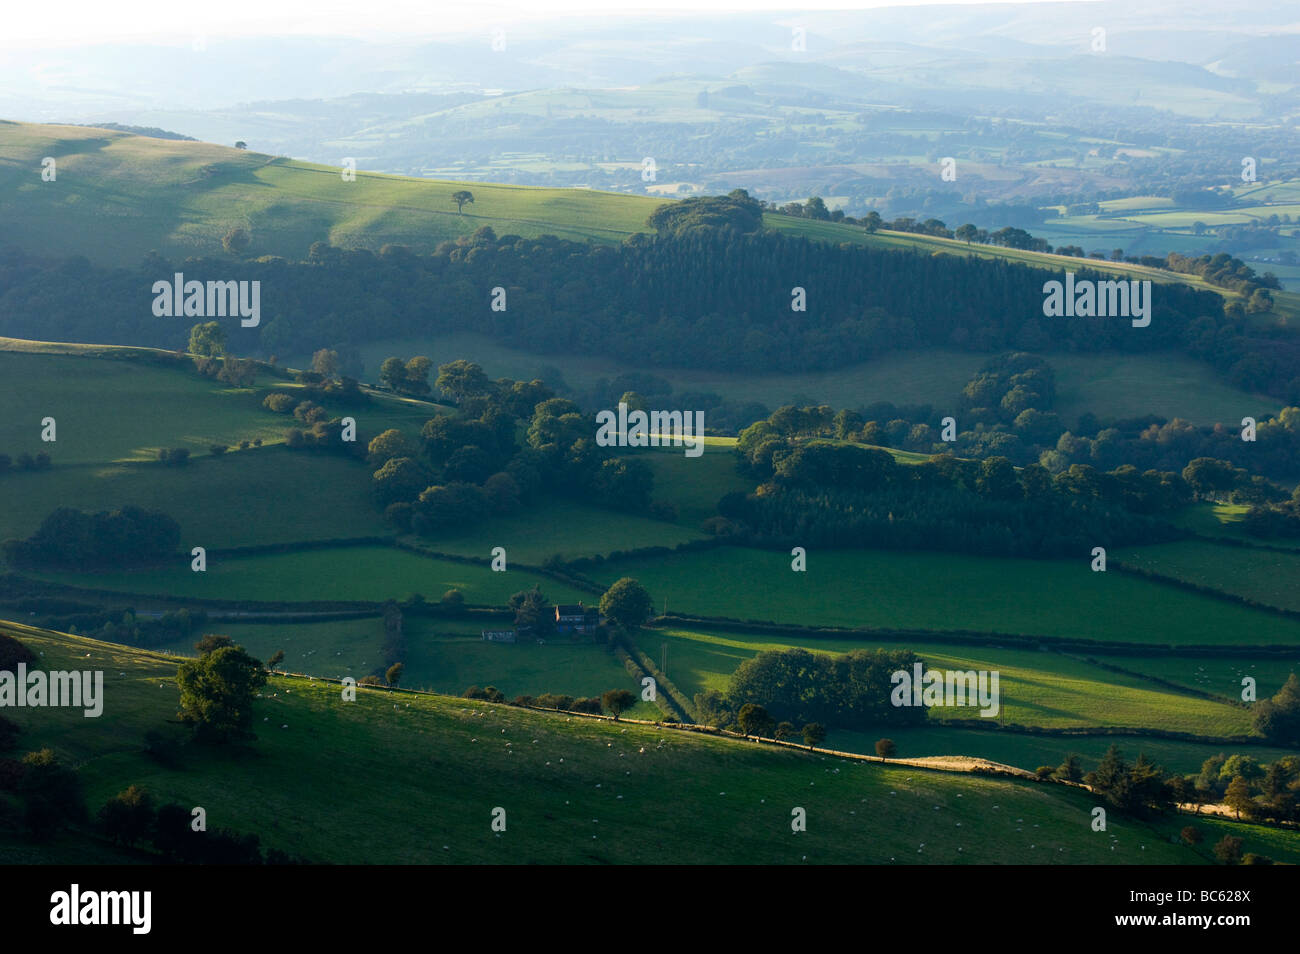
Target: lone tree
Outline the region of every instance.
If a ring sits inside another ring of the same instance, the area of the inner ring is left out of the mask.
[[[241,646],[224,645],[179,666],[176,678],[180,691],[180,720],[193,728],[196,739],[203,742],[219,743],[256,738],[251,731],[253,714],[252,705],[255,691],[268,681],[262,662],[249,655]]]
[[[601,697],[601,704],[604,709],[612,714],[616,721],[624,710],[625,711],[635,703],[635,696],[627,689],[612,689],[604,692]]]
[[[878,757],[885,758],[892,758],[896,753],[896,744],[892,739],[886,738],[881,738],[875,744],[875,751]]]
[[[386,671],[385,676],[386,683],[390,686],[397,686],[402,676],[404,669],[404,663],[398,662],[389,667]]]
[[[188,347],[189,351],[193,354],[211,358],[220,357],[225,354],[226,335],[219,322],[214,321],[194,325],[191,330]]]
[[[455,201],[458,207],[458,213],[463,215],[463,206],[466,204],[473,204],[475,200],[473,194],[465,189],[452,194],[452,200]]]
[[[737,716],[737,721],[742,733],[746,735],[764,736],[769,734],[773,731],[774,721],[765,708],[760,705],[752,703],[746,703],[740,709]]]
[[[826,729],[821,723],[811,722],[803,726],[802,735],[805,744],[811,747],[815,746],[823,742],[826,736]]]
[[[267,665],[267,670],[273,670],[282,663],[285,657],[285,654],[283,650],[278,650],[269,658]]]
[[[222,241],[223,247],[227,253],[238,255],[243,254],[251,243],[251,234],[245,229],[241,227],[235,227],[227,232]]]
[[[611,619],[624,628],[633,629],[640,626],[651,614],[653,608],[650,596],[637,580],[625,577],[613,584],[602,596],[599,603],[599,612]]]
[[[337,351],[330,349],[320,349],[313,354],[311,370],[321,375],[327,382],[336,378],[340,375],[340,360]]]
[[[235,142],[234,146],[236,149],[245,150],[247,149],[247,143],[241,140]]]

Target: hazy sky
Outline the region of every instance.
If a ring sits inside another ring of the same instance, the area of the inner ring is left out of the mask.
[[[322,34],[373,38],[464,33],[522,20],[572,16],[608,18],[612,14],[662,15],[719,12],[751,13],[761,11],[793,14],[799,10],[836,10],[925,5],[926,0],[776,0],[702,0],[698,3],[669,0],[663,4],[601,0],[378,0],[221,0],[217,3],[179,2],[175,0],[126,0],[117,4],[96,0],[62,0],[51,4],[21,0],[6,4],[0,36],[0,46],[60,45],[133,38],[190,43],[195,36],[211,37],[258,34]],[[980,3],[988,0],[946,0],[958,4]],[[1045,0],[1003,0],[1007,2],[1041,2]]]

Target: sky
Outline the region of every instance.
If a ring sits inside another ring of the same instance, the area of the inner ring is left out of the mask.
[[[260,35],[329,35],[379,39],[383,38],[464,34],[526,20],[619,15],[650,15],[771,12],[793,14],[801,10],[843,10],[926,5],[927,0],[745,0],[700,0],[699,4],[673,0],[658,4],[635,0],[425,0],[222,0],[217,3],[198,3],[193,0],[124,0],[115,4],[101,0],[60,0],[56,3],[20,0],[6,4],[0,28],[0,48],[75,45],[131,39],[190,43],[196,38]],[[951,3],[966,5],[988,0],[947,0]],[[1044,0],[1003,0],[1007,2],[1048,2]]]

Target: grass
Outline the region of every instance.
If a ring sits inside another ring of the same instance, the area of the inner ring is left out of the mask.
[[[221,457],[194,457],[185,467],[171,468],[155,463],[60,466],[44,472],[13,472],[0,478],[8,503],[0,512],[0,539],[29,536],[46,516],[59,506],[74,506],[90,512],[132,504],[168,513],[181,524],[184,549],[199,545],[212,549],[309,540],[388,535],[394,531],[370,500],[370,468],[336,456],[291,451],[281,446],[229,452]]]
[[[1217,736],[1246,735],[1250,730],[1251,718],[1245,710],[1183,694],[1151,684],[1139,678],[1111,673],[1076,658],[1031,650],[972,648],[911,641],[890,646],[914,650],[930,669],[998,671],[1001,710],[997,718],[981,716],[977,707],[932,709],[932,718],[983,720],[1049,728],[1110,727],[1139,727]],[[668,643],[669,676],[688,697],[709,688],[725,691],[736,665],[760,652],[799,646],[814,651],[841,653],[856,649],[876,649],[878,644],[852,640],[826,640],[673,628],[644,632],[639,642],[657,660],[660,645]]]
[[[0,446],[9,454],[48,452],[56,465],[64,464],[154,459],[160,447],[188,447],[193,455],[206,454],[211,443],[236,444],[241,440],[281,441],[289,419],[261,408],[256,390],[236,388],[178,370],[152,367],[132,361],[50,354],[0,351],[0,379],[17,384],[6,392],[6,413],[0,423]],[[57,420],[56,442],[42,443],[40,423],[47,416]]]
[[[569,559],[603,554],[636,547],[659,546],[671,547],[704,536],[699,532],[686,529],[680,525],[637,515],[599,509],[570,500],[554,499],[514,515],[493,517],[469,529],[445,531],[434,537],[420,537],[417,542],[421,545],[444,553],[489,558],[494,547],[505,546],[508,559],[538,566],[549,556],[560,554]],[[656,497],[666,500],[660,493],[656,490]]]
[[[1042,355],[1056,371],[1058,398],[1054,408],[1070,426],[1086,411],[1104,418],[1134,417],[1134,408],[1168,418],[1179,417],[1197,424],[1238,421],[1248,413],[1258,418],[1277,412],[1278,401],[1228,386],[1207,363],[1176,354],[1076,354],[1048,352]],[[651,368],[650,372],[670,382],[675,392],[711,391],[732,402],[760,402],[770,411],[788,403],[825,403],[837,408],[859,408],[878,402],[950,406],[990,356],[939,349],[895,352],[864,363],[823,372],[754,374],[694,369]],[[554,378],[550,370],[561,364],[566,384],[581,391],[591,389],[599,379],[647,369],[593,356],[550,356],[512,349],[481,335],[466,332],[425,338],[379,341],[361,347],[367,374],[373,376],[386,356],[425,354],[440,363],[460,356],[480,363],[491,378],[506,376],[517,379]]]
[[[1109,656],[1098,654],[1095,658],[1107,663],[1150,675],[1201,691],[1241,701],[1243,688],[1242,679],[1248,675],[1256,680],[1256,698],[1261,699],[1273,696],[1293,671],[1300,673],[1300,662],[1295,659],[1190,657],[1183,659],[1171,657]]]
[[[1168,771],[1194,775],[1206,759],[1221,753],[1244,752],[1265,763],[1295,753],[1286,749],[1263,746],[1234,746],[1230,744],[1210,744],[1155,738],[1098,735],[1069,737],[974,730],[958,727],[927,727],[855,732],[844,730],[830,730],[825,745],[838,750],[874,754],[874,742],[884,735],[896,741],[898,757],[955,756],[980,757],[1032,771],[1041,765],[1058,766],[1069,753],[1079,754],[1086,770],[1093,768],[1112,743],[1117,745],[1126,759],[1134,760],[1140,752]]]
[[[142,755],[141,736],[175,717],[174,661],[155,654],[5,624],[54,667],[93,666],[107,671],[105,715],[96,721],[65,709],[18,710],[23,748],[47,746],[78,766],[91,811],[132,783],[162,800],[206,807],[211,823],[260,834],[263,843],[319,861],[342,863],[967,863],[1196,863],[1200,858],[1180,846],[1154,843],[1145,826],[1116,816],[1108,827],[1122,848],[1116,854],[1085,825],[1090,801],[1083,793],[1025,782],[858,763],[744,743],[436,697],[359,690],[356,703],[342,703],[337,686],[275,676],[253,708],[258,741],[228,750],[186,747],[181,770],[165,769]],[[77,857],[77,839],[68,837],[42,850],[0,841],[0,855],[19,850],[51,862]],[[790,830],[791,806],[806,808],[809,829],[795,837]],[[489,825],[495,806],[507,810],[507,832],[494,834]]]
[[[233,226],[249,228],[254,240],[249,254],[304,259],[312,242],[327,241],[337,246],[377,248],[388,242],[408,245],[420,253],[486,225],[501,235],[555,234],[569,239],[615,242],[644,227],[645,220],[662,199],[580,190],[441,181],[358,172],[354,182],[343,182],[339,169],[204,143],[159,140],[100,129],[52,125],[0,123],[0,213],[32,252],[64,256],[81,254],[101,264],[135,265],[153,248],[176,262],[193,255],[222,255],[221,237]],[[58,158],[58,181],[44,184],[29,173],[46,155]],[[451,194],[468,188],[476,198],[460,215]],[[102,228],[86,228],[90,220],[112,221],[112,241],[105,241]]]
[[[468,604],[503,605],[511,594],[538,584],[553,602],[575,602],[592,596],[547,578],[514,570],[496,573],[486,567],[435,559],[380,545],[297,552],[209,559],[205,573],[192,572],[188,555],[177,559],[175,566],[147,570],[90,572],[42,572],[29,575],[64,584],[123,592],[173,595],[181,598],[295,602],[319,600],[378,601],[420,593],[434,600],[453,587],[461,590]]]
[[[1114,551],[1114,557],[1138,568],[1220,590],[1262,603],[1300,612],[1300,553],[1282,553],[1270,550],[1218,545],[1201,541],[1181,541]]]
[[[792,572],[788,553],[738,548],[721,548],[708,551],[612,561],[602,566],[597,578],[608,584],[623,576],[637,577],[650,592],[657,610],[674,612],[811,625],[909,628],[1024,633],[1081,639],[1181,645],[1279,644],[1300,646],[1300,623],[1115,573],[1092,573],[1086,554],[1075,560],[997,559],[965,555],[911,552],[810,550],[805,573]]]
[[[458,695],[472,685],[497,687],[509,698],[548,692],[576,696],[597,696],[611,688],[640,689],[614,654],[586,639],[571,641],[564,637],[555,637],[542,646],[529,639],[512,644],[484,642],[476,625],[472,634],[449,632],[445,623],[413,619],[405,634],[408,646],[402,685]],[[656,713],[660,710],[649,705],[647,712]]]

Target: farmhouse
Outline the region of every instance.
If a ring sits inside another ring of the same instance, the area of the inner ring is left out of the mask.
[[[599,623],[599,614],[597,609],[593,607],[586,607],[580,602],[576,604],[557,604],[555,608],[556,632],[561,633],[574,633],[587,634],[594,633]]]

